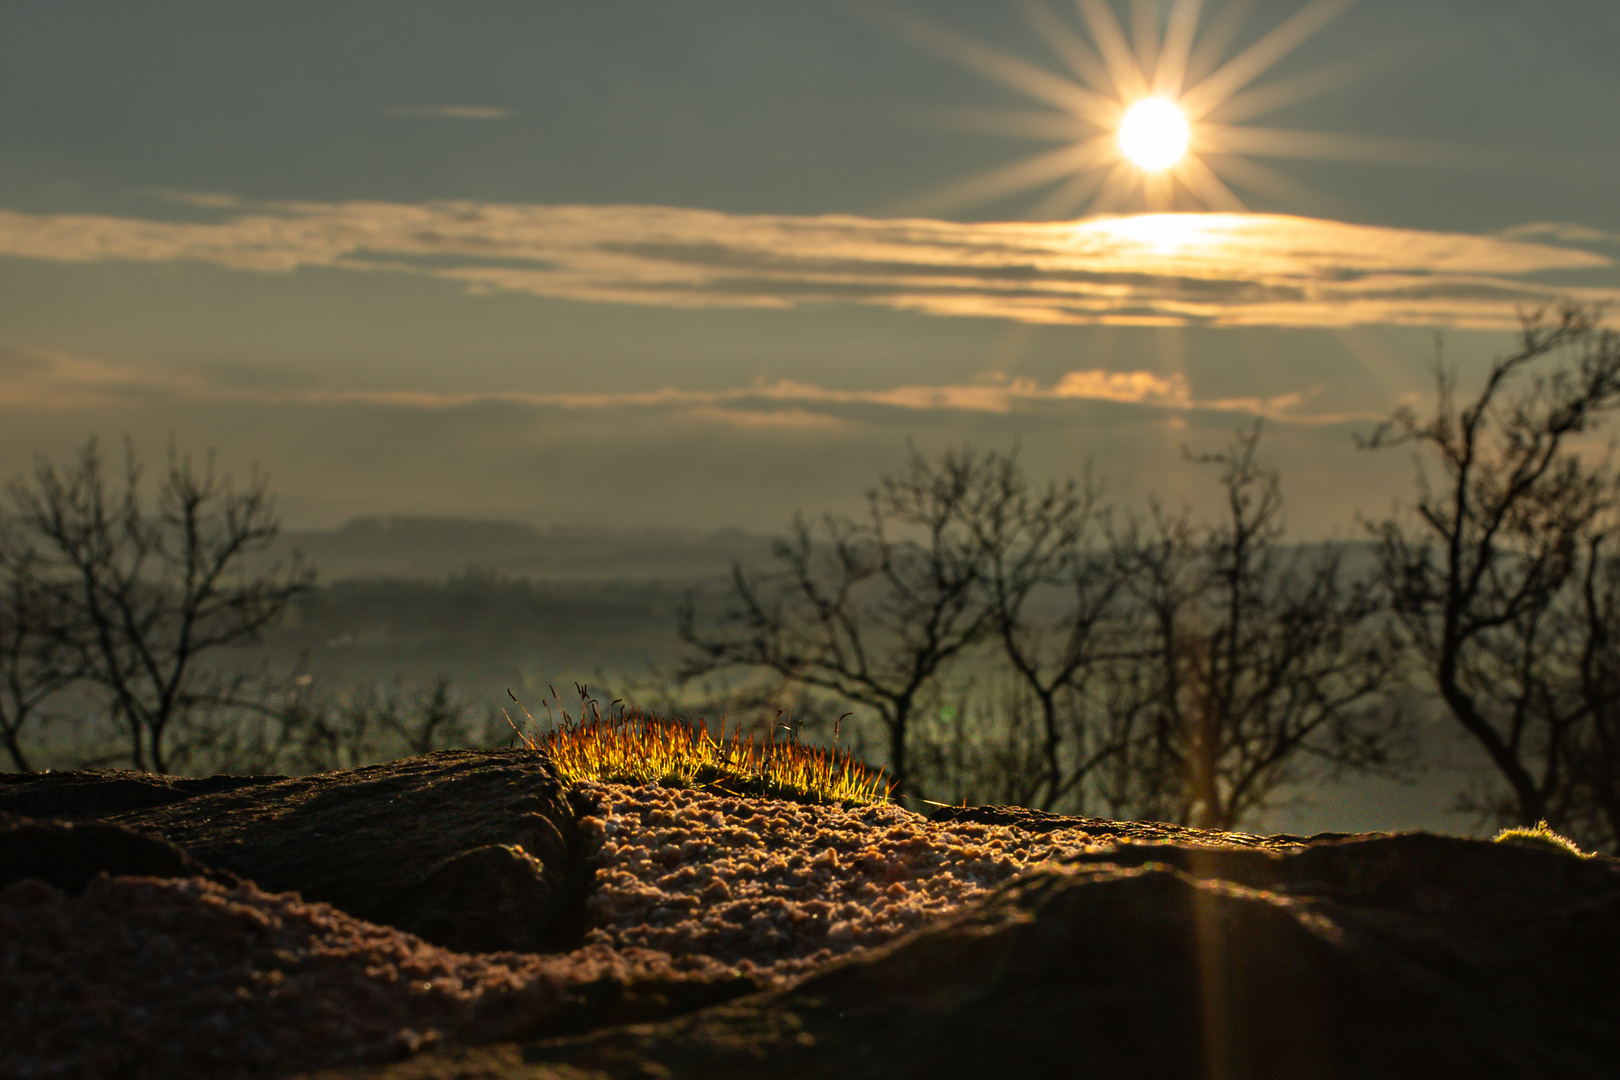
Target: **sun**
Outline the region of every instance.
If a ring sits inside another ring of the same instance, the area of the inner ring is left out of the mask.
[[[949,118],[959,127],[1001,135],[1055,142],[1058,146],[908,200],[908,211],[949,213],[1045,188],[1026,216],[1041,219],[1106,212],[1248,209],[1237,188],[1298,209],[1332,203],[1327,196],[1260,162],[1257,157],[1381,162],[1407,160],[1424,148],[1394,140],[1255,127],[1250,121],[1355,77],[1350,64],[1262,81],[1267,71],[1351,6],[1355,0],[1311,0],[1274,27],[1251,33],[1243,25],[1254,4],[1233,0],[1204,19],[1204,0],[1075,0],[1082,25],[1078,27],[1035,0],[1018,0],[1016,7],[1063,65],[1063,72],[996,49],[917,17],[889,12],[884,18],[900,33],[1047,107],[954,110]],[[1123,22],[1114,4],[1127,10]]]
[[[1155,173],[1172,167],[1185,156],[1190,140],[1190,126],[1184,113],[1175,103],[1160,97],[1150,97],[1138,101],[1125,112],[1118,130],[1119,147],[1124,156],[1146,172]]]

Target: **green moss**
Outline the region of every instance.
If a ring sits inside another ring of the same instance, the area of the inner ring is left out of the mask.
[[[1523,826],[1503,829],[1494,838],[1494,842],[1515,844],[1552,850],[1584,857],[1585,853],[1571,840],[1552,830],[1547,821],[1543,819],[1533,827]]]

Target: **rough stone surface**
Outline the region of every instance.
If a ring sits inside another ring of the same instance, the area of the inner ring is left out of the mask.
[[[177,777],[120,769],[90,769],[71,771],[49,771],[42,773],[0,773],[0,811],[38,818],[82,820],[178,803],[199,796],[266,786],[288,778],[279,776],[216,776],[204,778]]]
[[[1010,826],[1027,833],[1044,834],[1061,831],[1089,837],[1097,842],[1178,843],[1206,846],[1210,845],[1275,848],[1345,838],[1351,834],[1323,833],[1310,837],[1276,834],[1263,837],[1234,832],[1203,830],[1167,823],[1138,821],[1126,822],[1075,816],[1063,816],[1016,806],[943,807],[927,815],[930,821],[941,824],[973,823]]]
[[[210,869],[167,841],[118,825],[41,821],[0,813],[0,889],[25,879],[41,880],[71,896],[79,895],[98,874],[168,878],[200,877],[225,885],[240,884],[234,875]]]
[[[1321,843],[1288,851],[1132,845],[1030,870],[964,914],[873,953],[838,962],[784,990],[755,995],[668,1021],[516,1046],[428,1055],[405,1065],[333,1075],[389,1078],[557,1077],[846,1078],[990,1078],[1028,1076],[1187,1078],[1481,1078],[1611,1077],[1620,1045],[1620,863],[1414,833]]]
[[[297,892],[307,901],[324,902],[364,920],[399,928],[436,945],[465,952],[566,950],[578,943],[588,882],[573,809],[545,759],[528,751],[447,751],[365,768],[303,777],[180,779],[111,769],[11,777],[0,788],[0,810],[40,818],[99,821],[158,837],[207,866],[250,880],[268,893]]]
[[[925,818],[892,808],[852,812],[586,784],[565,791],[541,756],[519,752],[437,754],[324,777],[186,780],[107,771],[0,779],[0,812],[28,816],[0,819],[0,973],[0,1074],[71,1077],[193,1075],[390,1080],[697,1078],[992,1078],[1036,1076],[1381,1080],[1387,1077],[1611,1077],[1620,1054],[1620,861],[1419,833],[1264,837],[1050,815],[1016,808],[948,808]],[[860,904],[918,913],[914,929],[854,917]],[[754,975],[739,975],[744,941],[777,941]],[[732,953],[682,956],[674,942],[715,942]],[[51,867],[52,845],[71,855],[72,873]],[[587,888],[614,890],[616,900],[583,902]]]
[[[664,955],[591,946],[561,954],[457,953],[288,893],[266,894],[249,883],[229,889],[205,880],[100,875],[74,898],[37,879],[22,880],[0,892],[0,1077],[69,1080],[171,1080],[196,1077],[223,1080],[284,1076],[317,1066],[391,1061],[443,1042],[468,1045],[561,1035],[688,1012],[759,988],[720,969],[699,977],[674,972]]]

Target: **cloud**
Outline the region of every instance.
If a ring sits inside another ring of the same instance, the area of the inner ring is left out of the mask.
[[[9,407],[39,410],[64,410],[144,400],[199,400],[209,397],[213,389],[205,378],[181,372],[154,371],[27,346],[0,343],[0,401]]]
[[[421,107],[415,106],[395,106],[382,108],[380,111],[387,115],[396,116],[484,121],[501,119],[511,115],[511,110],[503,108],[463,105]]]
[[[1167,379],[1145,371],[1125,372],[1095,370],[1073,371],[1064,376],[1053,389],[1053,395],[1062,398],[1079,398],[1139,403],[1148,402],[1184,407],[1191,398],[1186,378],[1178,373]]]
[[[801,408],[770,410],[739,408],[725,408],[708,405],[703,405],[686,410],[679,415],[705,423],[718,423],[746,430],[767,431],[785,431],[839,430],[848,426],[847,422],[838,417]]]
[[[1521,225],[1502,231],[1499,235],[1505,239],[1514,240],[1538,238],[1568,243],[1584,243],[1620,245],[1620,233],[1607,232],[1574,223],[1550,222],[1538,222]]]
[[[614,414],[716,423],[739,429],[809,432],[843,429],[883,413],[947,412],[1009,415],[1059,411],[1094,402],[1140,407],[1178,416],[1193,411],[1233,412],[1304,425],[1380,419],[1382,414],[1311,413],[1303,407],[1315,390],[1265,398],[1195,399],[1184,375],[1163,376],[1147,371],[1073,370],[1047,386],[1025,378],[966,384],[911,385],[865,390],[835,389],[787,379],[716,390],[659,389],[636,391],[572,392],[331,389],[234,368],[178,370],[131,366],[0,344],[0,402],[35,409],[69,409],[138,401],[201,404],[240,403],[318,407],[360,405],[398,411],[453,411],[495,406],[561,414]]]
[[[1594,303],[1620,299],[1615,287],[1547,285],[1537,275],[1576,271],[1612,278],[1613,260],[1594,252],[1513,238],[1419,231],[1265,214],[1152,214],[1047,223],[958,223],[925,219],[743,215],[672,207],[503,204],[464,201],[411,204],[371,202],[262,204],[215,223],[173,222],[94,215],[36,215],[0,210],[0,256],[69,262],[196,263],[249,272],[283,273],[306,267],[421,275],[458,283],[477,293],[514,293],[585,301],[687,307],[788,308],[811,304],[860,304],[942,316],[999,318],[1031,323],[1319,327],[1378,325],[1512,328],[1522,309],[1565,297]]]
[[[52,362],[51,354],[25,346],[15,345],[0,342],[0,380],[19,374],[33,375],[49,370]]]
[[[164,188],[148,188],[149,193],[165,201],[197,208],[218,210],[241,209],[246,205],[242,199],[231,193],[181,191]]]

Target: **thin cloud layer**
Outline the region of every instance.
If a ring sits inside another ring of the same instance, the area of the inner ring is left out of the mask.
[[[451,105],[447,106],[399,106],[385,107],[381,111],[387,115],[407,117],[485,121],[505,118],[511,114],[511,110],[497,107],[462,105]]]
[[[207,372],[128,366],[0,343],[0,399],[10,406],[41,410],[77,409],[144,402],[239,403],[312,406],[370,405],[389,409],[442,411],[496,405],[562,413],[631,413],[724,424],[744,430],[836,430],[883,413],[957,412],[1006,415],[1065,409],[1079,403],[1102,402],[1177,414],[1198,411],[1243,413],[1289,423],[1316,424],[1378,418],[1372,415],[1313,412],[1304,407],[1316,390],[1266,397],[1195,399],[1184,374],[1164,376],[1148,371],[1073,370],[1047,386],[1026,377],[964,384],[908,385],[884,389],[844,390],[786,379],[718,390],[660,389],[616,392],[438,391],[321,388],[307,385],[264,386],[238,377],[211,377]]]
[[[0,210],[0,256],[66,262],[194,263],[250,272],[285,273],[305,267],[412,274],[458,282],[474,291],[661,306],[784,308],[810,304],[862,304],[943,316],[978,316],[1047,324],[1191,324],[1221,326],[1324,327],[1403,325],[1493,329],[1515,327],[1522,309],[1565,297],[1594,303],[1620,299],[1615,287],[1558,285],[1537,278],[1551,272],[1612,271],[1613,260],[1590,251],[1515,238],[1426,232],[1266,214],[1165,214],[1094,218],[1062,223],[956,223],[936,220],[745,215],[655,206],[559,206],[457,202],[419,204],[298,202],[261,205],[207,224],[90,215],[34,215]]]
[[[1508,240],[1541,239],[1552,241],[1609,245],[1620,245],[1620,233],[1606,232],[1575,223],[1559,222],[1536,222],[1513,227],[1503,231],[1500,235]]]

